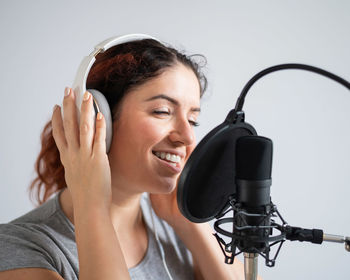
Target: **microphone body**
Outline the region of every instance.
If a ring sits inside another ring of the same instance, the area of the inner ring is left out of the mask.
[[[253,280],[257,279],[257,271],[258,257],[259,253],[268,253],[269,247],[268,237],[271,233],[271,202],[270,193],[271,181],[272,159],[272,141],[267,138],[259,136],[244,136],[238,139],[236,149],[236,177],[237,195],[235,215],[235,221],[233,231],[239,238],[236,245],[244,254],[245,280]]]

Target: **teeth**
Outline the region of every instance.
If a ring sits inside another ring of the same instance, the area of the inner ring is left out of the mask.
[[[171,164],[175,166],[176,166],[176,163],[179,163],[181,160],[180,156],[173,154],[162,152],[155,152],[155,154],[158,158],[165,159],[168,161],[169,161],[175,164]]]

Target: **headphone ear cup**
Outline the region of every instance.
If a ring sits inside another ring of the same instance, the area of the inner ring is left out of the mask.
[[[94,101],[98,104],[94,104],[94,106],[96,105],[99,109],[100,111],[103,115],[105,119],[106,125],[106,150],[107,154],[109,152],[112,140],[112,131],[113,133],[112,118],[111,111],[108,103],[105,97],[100,91],[93,89],[88,89],[88,93],[89,92],[93,95],[94,99]],[[96,108],[95,110],[96,114],[97,114]]]

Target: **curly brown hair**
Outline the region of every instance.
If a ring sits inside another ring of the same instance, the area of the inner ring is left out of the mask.
[[[206,62],[204,56],[200,55],[193,55],[189,56],[173,48],[151,39],[145,39],[117,45],[98,55],[94,64],[89,73],[86,85],[88,89],[96,89],[103,93],[107,100],[112,111],[113,118],[114,122],[118,116],[118,106],[123,97],[131,90],[143,84],[152,78],[156,77],[175,64],[180,63],[193,70],[200,84],[200,96],[204,95],[207,85],[207,79],[201,70]],[[61,162],[59,152],[52,134],[52,124],[50,119],[45,125],[41,135],[41,150],[35,163],[35,170],[37,175],[30,185],[29,190],[30,196],[35,198],[37,205],[41,205],[50,198],[53,194],[66,187],[64,172],[64,168]],[[196,58],[200,57],[200,63]]]

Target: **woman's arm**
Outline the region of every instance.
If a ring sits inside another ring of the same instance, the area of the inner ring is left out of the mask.
[[[213,236],[211,227],[208,223],[197,224],[187,221],[173,227],[177,234],[191,252],[194,260],[194,266],[196,277],[196,279],[231,279],[244,280],[244,265],[236,258],[233,265],[229,265],[225,263],[223,254],[215,237]]]
[[[74,214],[76,242],[78,250],[79,264],[79,279],[86,280],[97,279],[130,279],[129,274],[120,245],[117,234],[115,231],[107,209],[100,209],[87,204],[86,206],[76,207],[75,205]]]
[[[109,163],[105,145],[105,135],[106,131],[104,118],[99,115],[96,120],[96,133],[94,129],[94,121],[92,115],[92,99],[90,94],[84,95],[84,100],[81,107],[80,124],[76,120],[75,98],[73,90],[67,88],[63,102],[64,116],[62,120],[60,106],[55,107],[52,118],[53,135],[60,153],[60,157],[65,170],[65,178],[73,203],[75,231],[79,262],[79,279],[87,280],[98,279],[130,279],[128,271],[120,245],[110,217],[111,193],[111,176]]]

